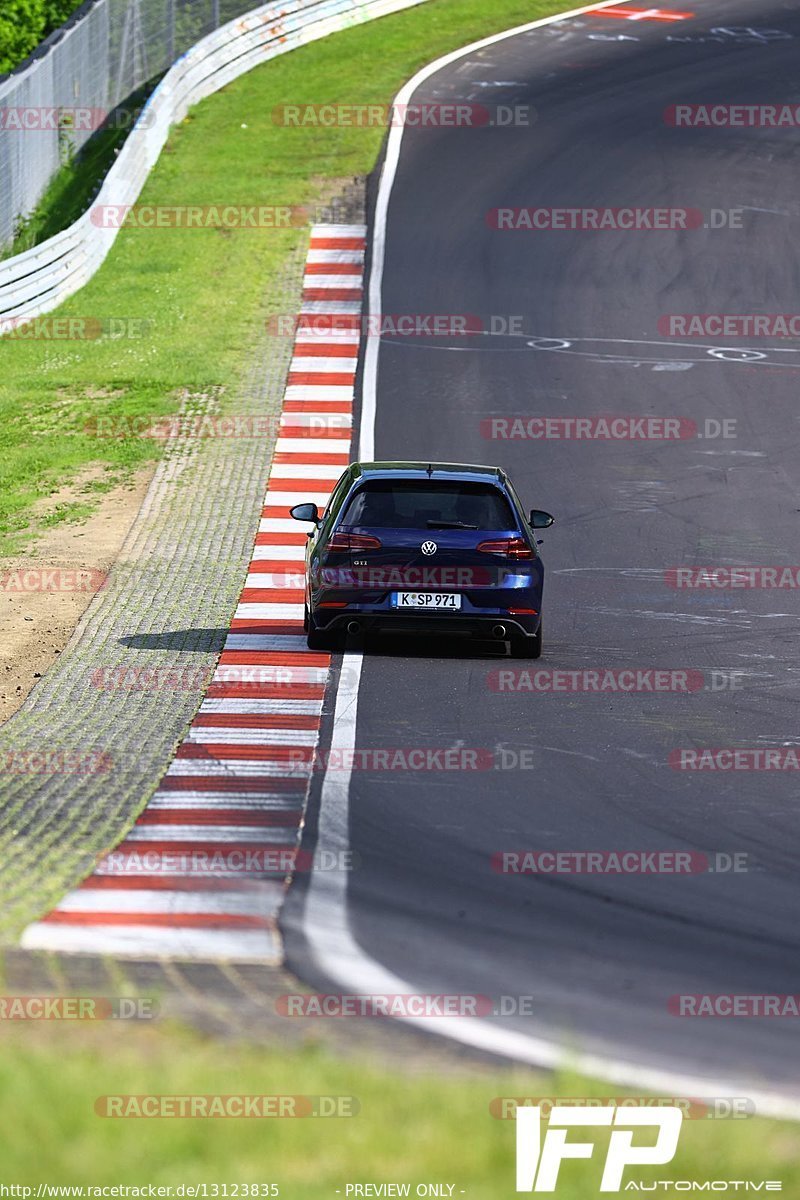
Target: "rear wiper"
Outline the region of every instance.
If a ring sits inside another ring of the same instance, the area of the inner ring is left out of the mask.
[[[457,521],[441,521],[429,520],[425,523],[428,528],[447,529],[462,529],[477,530],[479,526]]]

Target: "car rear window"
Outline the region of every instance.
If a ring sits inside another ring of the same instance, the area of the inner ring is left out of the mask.
[[[508,500],[498,488],[490,484],[464,482],[376,480],[365,483],[351,498],[341,518],[341,525],[386,528],[430,528],[438,523],[484,530],[514,530],[518,524]]]

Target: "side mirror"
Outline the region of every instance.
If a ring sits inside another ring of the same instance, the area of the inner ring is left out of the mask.
[[[318,509],[316,503],[310,502],[296,505],[290,509],[290,515],[296,520],[301,521],[312,522],[315,526],[319,526],[320,520]]]
[[[542,510],[532,509],[530,513],[530,523],[533,528],[546,528],[554,524],[554,517],[550,514]]]

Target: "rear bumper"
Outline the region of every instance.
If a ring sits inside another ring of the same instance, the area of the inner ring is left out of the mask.
[[[357,622],[362,632],[459,635],[481,639],[492,639],[498,636],[495,632],[496,626],[503,625],[506,631],[505,637],[522,636],[532,637],[537,633],[542,615],[510,615],[502,610],[478,615],[473,611],[460,614],[436,612],[431,610],[413,611],[400,611],[388,608],[378,609],[354,605],[344,609],[331,610],[317,607],[312,614],[315,627],[322,632],[345,632],[352,622]]]

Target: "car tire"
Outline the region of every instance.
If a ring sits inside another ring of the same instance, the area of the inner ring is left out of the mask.
[[[539,627],[535,636],[519,635],[511,640],[511,656],[516,658],[537,659],[541,656],[542,650],[542,622],[540,621]]]

